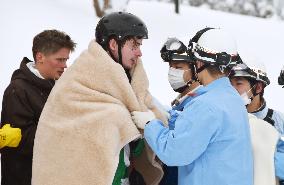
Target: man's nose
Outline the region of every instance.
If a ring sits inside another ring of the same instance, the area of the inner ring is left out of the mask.
[[[140,47],[139,47],[135,50],[136,54],[135,52],[136,56],[141,57],[142,55],[142,53]]]
[[[63,68],[67,68],[67,60],[63,62],[61,64],[62,69]]]

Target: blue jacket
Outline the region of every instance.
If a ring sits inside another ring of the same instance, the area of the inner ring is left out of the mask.
[[[284,180],[284,139],[282,136],[282,139],[280,139],[277,145],[277,151],[275,153],[275,158],[274,156],[275,162],[275,171],[276,175],[279,179]],[[284,184],[283,180],[281,183],[283,183],[280,185]]]
[[[188,104],[191,100],[199,95],[201,91],[199,90],[203,87],[201,86],[199,86],[194,92],[194,93],[189,96],[185,97],[185,99],[178,104],[173,106],[172,108],[173,109],[169,111],[170,115],[170,119],[168,121],[169,125],[169,129],[173,130],[175,126],[175,122],[181,111],[183,111],[184,108],[186,104]],[[163,165],[164,175],[159,185],[177,185],[178,183],[178,167],[174,166],[169,166]]]
[[[168,127],[164,127],[161,121],[156,119],[152,121],[145,126],[144,135],[147,142],[160,159],[168,166],[179,166],[178,177],[179,185],[237,185],[253,185],[253,163],[248,120],[247,113],[240,97],[230,83],[228,77],[224,77],[214,81],[201,89],[201,94],[188,103],[176,120],[174,129],[170,130]]]

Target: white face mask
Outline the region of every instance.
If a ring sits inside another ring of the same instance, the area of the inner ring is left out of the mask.
[[[244,92],[241,96],[242,99],[245,105],[249,105],[251,102],[251,100],[248,96],[247,92]]]
[[[252,99],[253,98],[248,96],[248,92],[251,91],[252,88],[250,89],[242,94],[241,93],[241,97],[245,105],[249,105],[251,103]]]
[[[168,79],[171,86],[174,90],[178,89],[185,86],[186,85],[188,84],[185,82],[183,77],[185,70],[176,69],[172,67],[170,67],[168,73]]]

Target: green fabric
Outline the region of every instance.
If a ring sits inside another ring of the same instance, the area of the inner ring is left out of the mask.
[[[119,155],[119,161],[117,169],[115,174],[114,179],[112,183],[112,185],[121,185],[121,180],[127,178],[128,178],[128,168],[125,164],[124,153],[124,148],[122,148]],[[145,144],[143,139],[136,140],[137,144],[134,149],[132,149],[131,153],[131,157],[136,157],[140,156],[144,148]]]
[[[119,160],[118,167],[116,171],[114,179],[112,183],[112,185],[121,185],[121,179],[127,178],[128,175],[127,170],[127,166],[125,165],[124,158],[124,148],[122,148],[119,155]]]
[[[139,157],[141,154],[144,148],[145,144],[144,145],[144,140],[143,139],[139,139],[137,145],[133,151],[131,151],[132,156],[135,157]]]

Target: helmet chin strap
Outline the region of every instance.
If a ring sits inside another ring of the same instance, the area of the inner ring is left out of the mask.
[[[181,93],[187,89],[185,88],[189,87],[186,85],[177,89],[172,89],[176,92]]]
[[[118,42],[118,61],[117,61],[123,68],[122,59],[122,54],[121,49],[122,45],[120,39]]]
[[[128,78],[129,82],[131,82],[132,76],[131,78],[130,72],[131,71],[127,69],[123,66],[122,61],[122,50],[121,52],[122,46],[122,41],[120,40],[116,40],[118,47],[118,59],[114,56],[108,44],[106,47],[106,50],[109,54],[112,59],[116,62],[122,66]]]
[[[116,58],[111,51],[110,47],[108,46],[110,45],[106,46],[108,47],[106,48],[109,54],[114,61],[118,63],[122,66],[122,60],[121,45],[122,45],[120,40],[116,40],[118,47],[118,59],[116,59]]]
[[[123,68],[128,78],[129,82],[130,83],[132,79],[132,78],[130,74],[130,70],[126,69],[123,65],[122,60],[122,53],[121,48],[122,50],[122,44],[120,40],[118,42],[118,61],[117,61]]]
[[[211,64],[206,63],[199,68],[196,67],[196,63],[194,66],[195,69],[194,72],[195,81],[199,82],[201,86],[202,85],[204,84],[199,80],[199,79],[197,74],[201,72],[209,66]]]
[[[116,59],[110,50],[109,47],[107,48],[112,59],[116,62],[120,64],[123,68],[124,69],[129,81],[130,82],[131,82],[131,78],[132,80],[130,73],[130,71],[128,69],[124,68],[123,64],[122,63],[122,54],[121,47],[122,49],[122,44],[120,40],[117,41],[118,47],[118,59]]]

